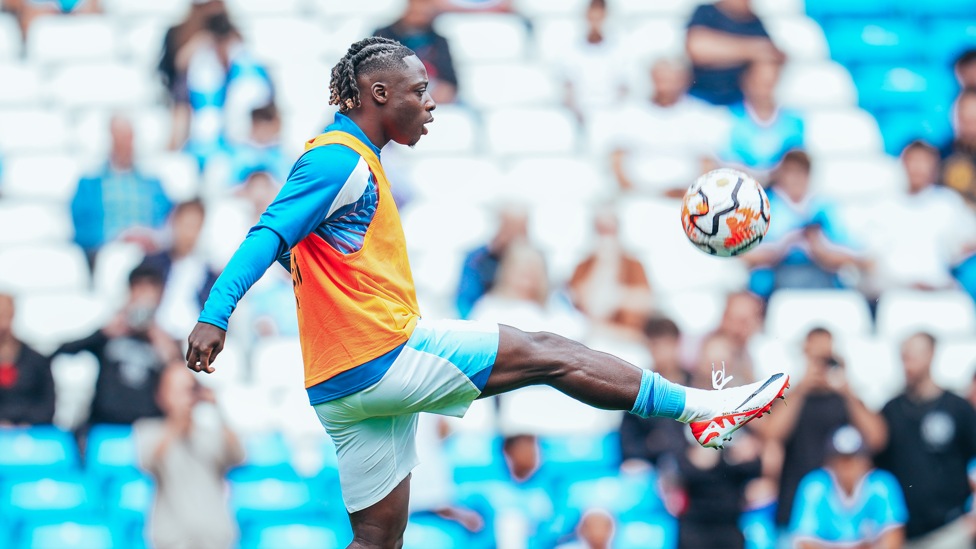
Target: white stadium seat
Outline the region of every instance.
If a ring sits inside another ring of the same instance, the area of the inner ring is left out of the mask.
[[[794,16],[768,17],[763,19],[763,23],[775,45],[786,54],[787,58],[798,60],[824,60],[830,58],[828,44],[823,31],[819,24],[812,19],[801,14]]]
[[[777,90],[778,97],[784,106],[803,109],[812,108],[836,108],[853,107],[857,105],[857,91],[850,73],[843,66],[831,61],[823,62],[792,62],[787,64],[783,70]]]
[[[30,65],[22,63],[0,64],[0,82],[4,82],[0,89],[0,107],[34,105],[40,98],[40,86],[37,71]]]
[[[440,249],[427,246],[420,248],[408,243],[410,265],[418,293],[418,300],[424,319],[435,319],[439,316],[431,316],[433,310],[429,307],[436,307],[442,318],[457,318],[457,311],[453,309],[444,312],[442,304],[431,302],[425,302],[421,297],[441,295],[458,287],[465,255],[469,249],[463,249],[456,243],[450,248]],[[479,242],[468,247],[471,249],[483,243]]]
[[[391,22],[403,12],[408,4],[407,0],[359,0],[352,2],[341,0],[311,0],[319,13],[328,17],[344,16],[349,17],[369,17],[379,19],[387,19]]]
[[[904,373],[896,347],[889,342],[879,339],[871,338],[867,339],[854,339],[839,343],[834,347],[840,358],[844,361],[847,379],[851,387],[867,406],[874,410],[879,410],[889,400],[897,395],[904,387]]]
[[[603,435],[618,430],[622,413],[617,411],[600,410],[579,402],[548,386],[530,386],[500,396],[499,428],[503,435],[530,434],[545,436],[574,435]]]
[[[538,17],[571,16],[580,18],[587,8],[589,4],[589,0],[514,0],[513,5],[515,11],[527,17],[533,18]]]
[[[153,75],[146,69],[114,64],[73,64],[58,71],[46,84],[50,100],[67,108],[86,108],[97,107],[115,109],[151,104],[155,99],[154,90],[150,85],[153,81]]]
[[[190,10],[192,0],[101,0],[101,4],[106,14],[124,16],[150,16],[172,21],[174,24]]]
[[[646,68],[647,64],[658,57],[674,57],[683,55],[685,50],[686,19],[682,17],[656,17],[639,20],[627,29],[623,39],[624,46],[623,51],[629,56],[640,61],[641,68]],[[641,70],[641,76],[646,81],[648,77],[647,71]],[[651,5],[655,2],[646,2]]]
[[[248,355],[245,349],[230,336],[226,341],[223,349],[212,364],[215,371],[209,374],[201,373],[195,375],[202,385],[218,390],[222,388],[245,382],[248,366]]]
[[[871,315],[865,298],[855,291],[837,290],[781,290],[774,293],[769,301],[766,319],[766,334],[789,341],[801,341],[811,329],[818,327],[829,329],[836,337],[867,337],[872,331]]]
[[[675,189],[684,189],[702,173],[702,159],[692,155],[686,155],[678,153],[670,154],[628,154],[626,165],[630,166],[628,173],[633,184],[638,190],[650,193],[661,193]]]
[[[65,120],[56,112],[48,110],[30,109],[32,110],[19,109],[0,111],[0,152],[6,156],[15,153],[32,151],[36,152],[57,153],[66,145],[66,139],[68,135]]]
[[[259,340],[252,351],[252,383],[266,390],[275,389],[304,388],[304,366],[299,338],[271,338]]]
[[[12,156],[4,162],[0,191],[6,197],[33,198],[69,202],[72,198],[82,172],[78,163],[72,156],[50,155]]]
[[[21,53],[22,37],[19,25],[15,17],[8,13],[0,13],[0,60],[13,60],[19,58]]]
[[[60,344],[89,336],[104,325],[109,320],[112,311],[108,310],[102,300],[86,292],[45,292],[24,295],[18,298],[14,329],[18,337],[43,352],[50,353]]]
[[[765,17],[788,15],[801,15],[805,13],[805,4],[804,0],[752,0],[751,5],[752,10],[764,20]]]
[[[748,344],[749,353],[753,360],[753,374],[757,380],[776,373],[784,373],[790,376],[790,380],[794,387],[803,377],[806,367],[801,344],[776,338],[768,335],[757,335],[750,340]]]
[[[246,237],[249,230],[254,224],[254,208],[252,204],[240,198],[225,198],[207,203],[207,213],[200,239],[204,246],[204,252],[213,268],[220,272]]]
[[[696,0],[609,0],[608,5],[608,12],[615,17],[624,17],[629,18],[639,16],[668,16],[685,19],[689,17],[700,2]]]
[[[938,341],[932,366],[932,377],[940,387],[954,391],[965,396],[970,386],[974,381],[974,373],[976,373],[976,340],[970,339],[955,340],[951,339]]]
[[[157,69],[161,54],[165,34],[169,27],[168,20],[151,17],[144,17],[135,20],[127,18],[115,20],[120,58],[136,66],[153,70]],[[159,81],[158,77],[153,76],[152,81]]]
[[[654,294],[655,310],[675,322],[683,333],[699,335],[709,333],[718,327],[726,305],[726,294],[721,292],[706,291],[700,289],[692,291],[668,292],[658,292]]]
[[[83,61],[105,61],[113,59],[116,52],[116,35],[109,18],[97,15],[72,15],[70,16],[41,16],[32,23],[27,38],[27,57],[30,61],[40,63],[73,63]]]
[[[145,173],[159,178],[167,195],[171,200],[180,201],[191,199],[198,195],[200,183],[199,165],[196,159],[187,154],[176,152],[160,153],[147,158],[140,163],[140,168]]]
[[[236,17],[247,18],[255,17],[278,16],[296,15],[300,12],[303,6],[303,0],[277,0],[270,2],[266,0],[227,0],[227,10]]]
[[[525,159],[514,164],[508,172],[504,187],[511,198],[523,202],[539,204],[558,202],[565,202],[585,204],[591,206],[599,199],[604,197],[609,198],[612,194],[602,173],[597,171],[592,163],[563,157]]]
[[[434,21],[434,28],[449,41],[453,59],[459,64],[472,61],[516,61],[524,58],[528,36],[528,28],[525,21],[520,16],[509,14],[443,14]],[[518,82],[512,82],[511,85],[518,86]]]
[[[173,117],[171,112],[167,107],[157,106],[153,107],[135,110],[127,113],[133,126],[133,130],[135,134],[135,143],[137,154],[148,155],[163,151],[168,148],[171,137]]]
[[[916,332],[927,331],[937,338],[950,337],[976,337],[976,308],[971,297],[963,292],[955,291],[944,291],[934,292],[889,290],[882,295],[878,302],[877,317],[877,331],[880,336],[898,342]]]
[[[70,240],[73,234],[71,215],[65,204],[60,204],[48,201],[27,201],[12,199],[0,200],[0,248],[18,244],[46,242],[62,242]]]
[[[450,105],[438,107],[433,114],[435,121],[427,126],[428,134],[421,139],[414,149],[417,153],[445,154],[454,155],[474,152],[481,142],[481,127],[474,112],[467,109]]]
[[[490,236],[489,231],[491,224],[485,211],[477,206],[460,204],[447,200],[417,201],[409,203],[401,212],[403,227],[407,242],[408,249],[449,253],[453,251],[466,251],[484,243]]]
[[[860,158],[847,160],[817,159],[812,166],[811,177],[811,188],[817,192],[835,198],[851,200],[888,196],[907,188],[907,177],[898,159],[885,155],[877,155],[865,155]],[[863,203],[855,205],[863,207]]]
[[[277,17],[261,17],[250,21],[241,29],[247,40],[249,51],[262,61],[273,65],[306,61],[317,61],[329,48],[331,41],[324,29],[313,21],[293,18]],[[328,92],[319,90],[323,95]],[[323,96],[323,101],[328,99]]]
[[[804,113],[805,134],[804,139],[806,148],[811,155],[861,157],[865,155],[883,153],[884,149],[883,139],[876,119],[866,111],[854,108],[846,109],[812,110]]]
[[[533,22],[533,41],[536,52],[540,59],[549,63],[560,63],[573,46],[585,40],[586,32],[586,21],[575,14],[569,17],[547,17]]]
[[[485,118],[488,147],[491,152],[501,155],[556,154],[568,154],[576,151],[579,129],[578,120],[566,109],[539,109],[499,109],[488,114]]]
[[[269,401],[269,394],[263,387],[256,385],[231,384],[226,387],[221,387],[216,393],[218,405],[230,428],[236,433],[243,434],[264,433],[273,431],[277,426],[277,420],[272,413],[273,409]]]
[[[99,364],[97,358],[90,353],[85,352],[74,355],[61,354],[53,358],[51,362],[51,370],[54,381],[56,399],[53,423],[63,429],[70,430],[78,426],[88,418],[91,400],[93,396],[99,370]]]
[[[520,63],[472,65],[459,70],[459,88],[466,103],[477,109],[508,107],[545,106],[559,104],[563,94],[562,86],[545,66]]]
[[[87,260],[81,248],[72,244],[57,244],[39,245],[35,244],[4,248],[0,252],[0,290],[19,294],[31,292],[80,291],[87,290],[90,285],[90,273]]]
[[[145,254],[141,246],[130,242],[112,241],[99,248],[94,265],[93,280],[93,290],[101,299],[115,307],[122,306],[128,295],[128,279],[130,272],[143,261]]]
[[[411,170],[412,189],[418,196],[432,201],[445,200],[468,204],[488,204],[494,202],[500,195],[499,190],[502,184],[503,177],[496,163],[484,158],[461,157],[453,156],[427,158],[416,161]]]

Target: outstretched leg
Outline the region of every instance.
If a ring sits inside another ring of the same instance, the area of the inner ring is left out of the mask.
[[[350,520],[352,527],[354,539],[346,549],[401,549],[403,542],[403,534],[407,525],[410,477],[409,475],[389,494],[379,502],[367,508],[350,514]]]

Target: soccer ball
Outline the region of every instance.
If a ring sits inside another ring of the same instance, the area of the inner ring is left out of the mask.
[[[718,169],[702,175],[691,185],[683,198],[681,220],[686,235],[695,246],[709,254],[724,257],[740,255],[750,250],[759,244],[767,232],[770,218],[769,200],[760,184],[747,174],[733,169]]]

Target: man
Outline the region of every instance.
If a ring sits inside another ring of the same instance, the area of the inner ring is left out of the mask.
[[[903,545],[907,513],[901,488],[889,472],[872,469],[871,453],[858,429],[846,424],[828,436],[826,467],[812,471],[803,478],[796,495],[791,531],[796,549],[826,549],[832,547],[854,547],[868,549],[900,549]],[[951,545],[960,548],[965,545]]]
[[[252,173],[259,171],[269,172],[277,181],[284,181],[290,170],[292,157],[283,151],[280,144],[281,120],[277,107],[272,103],[251,110],[250,115],[251,124],[249,136],[246,140],[231,147],[230,156],[231,167],[230,172],[233,184],[243,184]]]
[[[223,347],[228,317],[243,294],[277,259],[288,265],[293,275],[310,401],[337,447],[341,485],[355,538],[349,548],[398,548],[406,525],[410,470],[417,464],[414,436],[418,411],[462,416],[473,400],[536,384],[546,384],[590,405],[688,421],[701,444],[717,447],[738,428],[767,410],[788,385],[788,377],[779,373],[756,385],[716,392],[686,389],[627,363],[552,334],[530,333],[486,322],[420,320],[401,225],[378,154],[389,141],[411,146],[425,134],[435,106],[427,90],[428,80],[422,61],[400,43],[374,36],[353,44],[334,69],[330,101],[341,109],[327,132],[309,142],[284,188],[223,271],[188,342],[187,366],[196,371],[214,372],[211,362]]]
[[[607,5],[605,0],[591,0],[586,10],[587,31],[583,40],[575,41],[565,52],[561,64],[561,75],[566,87],[566,104],[577,116],[581,121],[585,121],[595,111],[611,107],[625,96],[627,75],[620,44],[606,36]]]
[[[966,513],[967,499],[972,495],[967,473],[967,465],[976,455],[976,411],[963,399],[938,387],[929,375],[935,348],[935,339],[927,333],[918,333],[904,340],[901,351],[906,383],[905,392],[888,403],[881,411],[889,431],[887,447],[876,459],[878,466],[894,474],[904,492],[909,516],[906,526],[907,548],[932,549],[968,547],[973,543],[974,521]]]
[[[728,369],[728,377],[734,375],[738,380],[737,384],[752,382],[754,377],[753,366],[753,361],[748,348],[749,341],[762,330],[764,311],[763,302],[756,296],[748,292],[731,292],[727,297],[726,306],[720,323],[714,334],[726,339],[731,346],[731,354],[720,353],[716,358],[725,361]],[[702,378],[703,371],[694,373]],[[707,340],[702,345],[703,355]],[[701,364],[710,365],[712,361]]]
[[[500,262],[512,243],[528,239],[528,212],[522,207],[510,204],[503,207],[499,213],[499,229],[489,243],[470,252],[465,258],[458,288],[456,305],[462,318],[468,318],[476,302],[494,287]]]
[[[847,382],[843,365],[834,355],[832,334],[824,328],[815,328],[807,335],[803,350],[806,360],[806,370],[803,379],[791,393],[791,397],[799,397],[799,402],[785,408],[765,425],[768,439],[783,445],[783,466],[781,474],[776,523],[784,529],[790,524],[791,508],[798,485],[805,475],[824,465],[829,441],[835,431],[845,425],[852,425],[865,435],[864,452],[878,452],[884,447],[887,436],[887,428],[882,416],[870,411],[852,392]]]
[[[130,122],[122,116],[113,116],[110,126],[112,145],[108,162],[98,174],[81,179],[71,205],[71,209],[75,230],[75,240],[85,251],[91,261],[103,244],[115,239],[128,230],[135,228],[157,229],[163,225],[172,206],[158,179],[147,177],[135,168],[134,133]]]
[[[942,170],[942,183],[960,193],[967,201],[970,207],[976,207],[976,89],[964,89],[956,101],[955,132],[955,138],[951,145],[951,153],[944,162]],[[976,52],[972,52],[974,57],[966,65],[967,74],[976,73]],[[976,75],[970,77],[976,79]]]
[[[51,424],[55,410],[55,388],[49,360],[18,340],[13,334],[12,329],[15,312],[15,304],[12,296],[0,293],[0,426],[47,424]]]

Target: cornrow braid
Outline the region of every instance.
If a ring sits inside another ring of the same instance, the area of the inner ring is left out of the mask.
[[[397,41],[386,38],[373,36],[352,44],[346,53],[332,69],[330,85],[330,105],[338,105],[340,114],[361,106],[360,91],[357,85],[357,77],[383,68],[405,68],[404,58],[415,54],[414,52]]]

